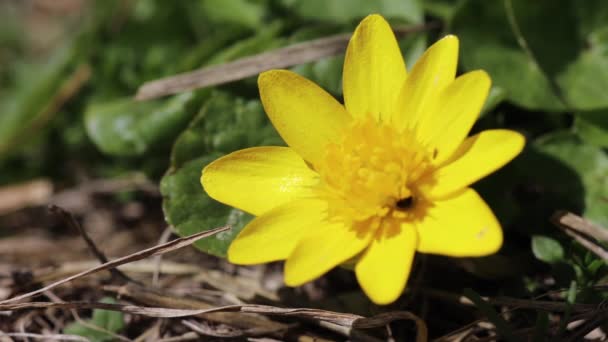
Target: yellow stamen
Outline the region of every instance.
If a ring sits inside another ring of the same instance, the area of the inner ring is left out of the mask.
[[[364,120],[357,120],[347,128],[338,143],[332,143],[327,146],[325,157],[320,164],[314,166],[322,178],[318,190],[321,196],[327,199],[329,203],[330,217],[339,217],[358,226],[367,225],[368,229],[375,229],[388,225],[398,227],[400,222],[418,217],[421,208],[418,188],[425,182],[429,182],[428,177],[421,177],[432,172],[432,153],[417,141],[410,131],[398,131],[392,127],[369,118]]]

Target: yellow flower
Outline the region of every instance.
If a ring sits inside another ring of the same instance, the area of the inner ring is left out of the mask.
[[[203,187],[212,198],[257,216],[233,241],[228,251],[228,259],[235,264],[256,264],[285,259],[285,283],[290,286],[297,286],[317,278],[334,267],[353,259],[357,278],[363,290],[376,304],[387,304],[398,298],[406,285],[415,251],[458,257],[484,256],[496,252],[502,244],[502,233],[499,223],[487,205],[469,185],[499,168],[519,154],[524,145],[524,138],[516,132],[507,130],[487,130],[467,138],[487,96],[491,81],[485,71],[472,71],[455,79],[458,53],[458,38],[448,35],[430,47],[408,73],[394,35],[388,23],[379,15],[370,15],[359,24],[347,48],[343,73],[344,105],[310,81],[290,71],[274,70],[262,73],[258,80],[262,103],[271,121],[289,147],[255,147],[234,152],[213,162],[204,169],[201,180]]]

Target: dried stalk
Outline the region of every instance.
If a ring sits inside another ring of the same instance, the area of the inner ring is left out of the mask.
[[[100,271],[111,269],[124,264],[156,255],[160,255],[188,246],[201,239],[230,229],[230,226],[225,226],[194,234],[188,237],[176,239],[164,244],[155,246],[114,260],[85,271],[79,273],[48,285],[40,289],[2,301],[0,301],[0,310],[6,305],[37,296],[56,287],[88,275],[96,273]]]
[[[552,216],[551,221],[557,226],[563,229],[565,233],[573,238],[583,246],[596,255],[608,263],[608,251],[598,242],[608,242],[608,230],[596,225],[585,219],[572,213],[562,211],[558,211]]]
[[[333,36],[312,40],[263,53],[246,57],[227,63],[215,66],[205,67],[197,70],[147,82],[140,86],[135,96],[135,100],[148,100],[164,96],[192,90],[222,84],[256,75],[266,70],[284,68],[314,61],[343,53],[352,34],[339,34]],[[396,36],[400,37],[413,33],[427,30],[437,27],[438,23],[433,22],[416,26],[398,27],[394,29]]]
[[[149,307],[121,304],[82,302],[66,302],[60,303],[38,302],[30,302],[28,303],[0,303],[0,310],[7,310],[14,311],[21,310],[54,308],[61,309],[100,309],[158,318],[172,318],[187,317],[220,312],[235,312],[260,314],[273,316],[290,317],[327,322],[355,329],[365,329],[382,327],[396,320],[414,320],[417,326],[416,342],[423,342],[428,340],[426,323],[412,313],[403,311],[395,312],[389,312],[368,318],[354,314],[334,312],[325,310],[305,308],[281,308],[272,306],[251,304],[245,305],[232,305],[200,310],[180,309],[157,307]]]

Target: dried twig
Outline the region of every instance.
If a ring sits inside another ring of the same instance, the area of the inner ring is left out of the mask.
[[[551,221],[557,226],[563,229],[565,233],[573,238],[583,246],[596,255],[608,263],[608,251],[596,241],[608,242],[608,232],[605,228],[600,227],[585,219],[572,213],[562,211],[558,211],[552,216]]]
[[[196,310],[211,309],[215,307],[213,304],[197,297],[187,296],[179,296],[157,288],[144,287],[129,283],[123,286],[116,286],[110,285],[103,287],[104,291],[114,292],[122,298],[127,298],[132,301],[149,306],[178,308],[183,309],[191,309]],[[271,321],[263,317],[256,315],[231,312],[213,312],[203,316],[206,320],[218,323],[227,324],[244,330],[255,329],[261,329],[275,331],[285,330],[289,327],[282,323]]]
[[[55,205],[49,205],[49,211],[63,220],[69,227],[78,232],[83,239],[94,256],[103,264],[108,263],[108,259],[102,251],[98,248],[94,242],[73,215],[68,212],[60,207]],[[112,268],[108,270],[114,278],[122,280],[128,282],[136,282],[133,280],[117,268]]]
[[[50,341],[48,340],[68,341],[89,342],[89,339],[81,336],[64,334],[45,334],[25,333],[21,332],[11,333],[5,333],[0,331],[0,337],[4,336],[8,337],[12,337],[26,340],[30,338],[40,340]]]
[[[81,325],[93,330],[106,334],[113,337],[113,339],[128,342],[132,341],[131,340],[113,332],[96,325],[83,320],[75,309],[71,309],[70,312],[76,322],[77,322]],[[58,303],[65,302],[51,291],[48,291],[43,294],[47,297],[53,302]]]
[[[38,302],[31,302],[27,303],[0,303],[0,310],[8,310],[13,311],[31,309],[45,309],[49,308],[66,309],[101,309],[159,318],[173,318],[186,317],[219,312],[230,312],[253,313],[274,316],[291,317],[328,322],[357,329],[364,329],[382,327],[396,320],[414,320],[418,328],[416,342],[422,342],[427,340],[427,329],[425,324],[420,318],[409,312],[390,312],[369,318],[353,314],[334,312],[325,310],[305,308],[282,308],[264,305],[232,305],[200,310],[181,309],[154,307],[145,307],[132,305],[84,302],[68,302],[60,303]]]
[[[270,69],[283,68],[314,61],[343,53],[352,34],[340,34],[333,36],[312,40],[267,52],[243,58],[220,65],[207,67],[173,76],[144,83],[138,90],[135,99],[140,100],[148,100],[181,92],[222,84],[256,75]],[[438,23],[433,22],[416,26],[398,27],[394,29],[396,35],[401,36],[438,27]]]
[[[590,221],[572,213],[564,211],[558,211],[553,215],[551,219],[553,223],[560,226],[565,228],[574,230],[581,233],[589,236],[599,241],[608,242],[608,229],[599,226]]]
[[[585,321],[596,317],[606,317],[606,310],[600,310],[595,312],[588,312],[575,316],[573,316],[570,322],[580,321],[581,320]],[[523,340],[530,337],[539,327],[534,326],[512,331],[514,336],[519,337]],[[562,322],[558,320],[550,322],[547,330],[552,337],[555,337],[555,333],[560,329],[558,329]],[[433,341],[436,342],[463,341],[463,339],[454,339],[452,333],[447,335]],[[499,340],[497,336],[495,335],[482,338],[476,338],[475,342],[493,342]],[[484,321],[476,321],[477,325],[481,326]],[[565,339],[559,339],[559,341],[563,341]],[[581,339],[575,339],[575,341],[579,341]],[[489,332],[487,328],[485,332]],[[464,339],[465,341],[469,340]]]
[[[522,309],[539,310],[547,312],[562,312],[569,310],[573,313],[579,313],[575,317],[579,319],[594,315],[599,312],[604,313],[606,309],[594,304],[560,302],[552,301],[542,301],[537,299],[546,296],[542,295],[531,299],[523,299],[507,297],[482,297],[488,304],[501,307],[501,314],[506,314],[518,309]],[[480,325],[487,321],[483,319],[478,319],[434,340],[435,342],[444,341],[464,341],[463,336],[467,336]],[[469,299],[461,295],[446,292],[434,289],[422,289],[421,292],[425,295],[444,300],[468,306],[474,306],[473,302]],[[523,336],[534,331],[535,327],[518,330],[514,334],[518,336]],[[491,341],[496,340],[496,337],[489,337],[486,339],[482,341]]]
[[[122,298],[127,298],[131,301],[149,306],[199,310],[206,309],[211,309],[216,306],[199,297],[177,295],[163,289],[144,287],[130,283],[123,286],[116,286],[112,285],[104,286],[104,291],[114,292]],[[269,320],[257,314],[236,312],[211,312],[201,316],[207,321],[225,324],[238,328],[249,333],[253,333],[261,331],[268,331],[267,336],[271,336],[279,338],[283,338],[283,333],[289,329],[289,325]],[[364,342],[378,342],[378,340],[369,336],[362,332],[354,331],[349,327],[340,326],[324,321],[317,321],[318,325],[326,329],[342,335],[346,337],[356,337],[356,340]]]
[[[192,331],[189,332],[179,336],[171,337],[158,340],[157,342],[180,342],[185,341],[200,340],[200,336],[196,333]]]
[[[572,321],[569,325],[569,330],[574,330],[571,335],[568,339],[564,339],[565,342],[572,342],[581,341],[585,340],[585,336],[594,330],[602,327],[602,326],[608,319],[606,316],[605,312],[600,312],[593,317],[592,317],[587,320],[582,320],[580,326],[570,325],[576,321]]]
[[[24,299],[31,298],[56,287],[74,280],[97,272],[114,268],[120,265],[134,261],[143,259],[151,256],[163,254],[185,247],[201,239],[230,229],[230,226],[225,226],[194,234],[188,237],[176,239],[164,244],[155,246],[114,260],[74,275],[53,283],[42,288],[25,294],[8,299],[0,302],[0,306],[20,301]]]
[[[181,324],[183,324],[192,330],[204,336],[208,336],[224,338],[232,338],[250,336],[258,336],[267,335],[276,332],[272,330],[256,329],[255,328],[246,330],[237,329],[230,326],[221,325],[217,327],[213,327],[208,324],[202,324],[193,320],[182,320]]]

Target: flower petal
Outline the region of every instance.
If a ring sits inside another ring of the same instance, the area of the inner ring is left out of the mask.
[[[406,128],[411,130],[415,130],[420,121],[427,115],[432,115],[437,109],[438,98],[440,94],[454,79],[456,72],[458,53],[458,39],[454,36],[448,35],[437,42],[427,49],[414,66],[407,78],[399,94],[393,123],[399,128]],[[420,136],[424,137],[429,132],[417,132]]]
[[[389,118],[393,113],[397,96],[406,78],[406,70],[404,61],[393,31],[384,18],[379,15],[370,15],[361,22],[351,38],[346,52],[343,73],[343,86],[344,100],[347,111],[355,118],[362,118],[370,114],[377,119]]]
[[[358,230],[346,226],[341,222],[332,222],[326,221],[325,223],[310,227],[312,232],[301,239],[294,250],[289,256],[285,265],[285,283],[289,286],[298,286],[317,278],[336,266],[341,264],[361,252],[369,243],[371,236],[368,229]]]
[[[342,105],[329,94],[308,79],[286,70],[270,70],[259,75],[258,82],[261,100],[266,112],[274,126],[285,141],[291,147],[306,160],[315,165],[324,155],[324,149],[327,143],[340,138],[343,129],[352,120]]]
[[[310,188],[318,182],[318,175],[308,167],[302,158],[290,148],[284,147],[255,147],[234,152],[216,160],[204,168],[201,179],[201,183],[208,194],[216,200],[258,216],[274,208],[297,198],[310,197],[312,193]]]
[[[379,232],[364,253],[356,265],[355,270],[358,281],[364,291],[371,300],[376,304],[385,305],[394,301],[400,296],[404,289],[409,275],[417,245],[417,235],[414,227],[402,224],[401,228],[394,232]]]
[[[325,201],[304,199],[290,202],[276,208],[256,218],[245,227],[231,244],[228,250],[228,260],[233,263],[246,265],[263,263],[286,259],[294,249],[301,237],[305,235],[311,227],[317,225],[325,219],[327,205]]]
[[[422,220],[416,226],[418,233],[418,252],[429,253],[457,257],[467,257],[484,256],[494,253],[501,247],[503,239],[502,232],[500,225],[491,210],[479,195],[473,189],[465,189],[461,194],[446,200],[434,202],[432,206]]]
[[[418,129],[426,135],[422,138],[427,140],[437,151],[434,162],[438,165],[450,157],[466,137],[477,119],[489,92],[491,80],[486,72],[478,70],[460,76],[443,91],[440,97],[440,106],[434,115],[429,115],[421,119]]]
[[[517,132],[509,130],[486,130],[465,140],[446,163],[432,174],[433,181],[421,183],[433,184],[421,190],[425,197],[433,199],[445,198],[457,192],[498,169],[510,161],[522,151],[525,143],[525,138]]]

